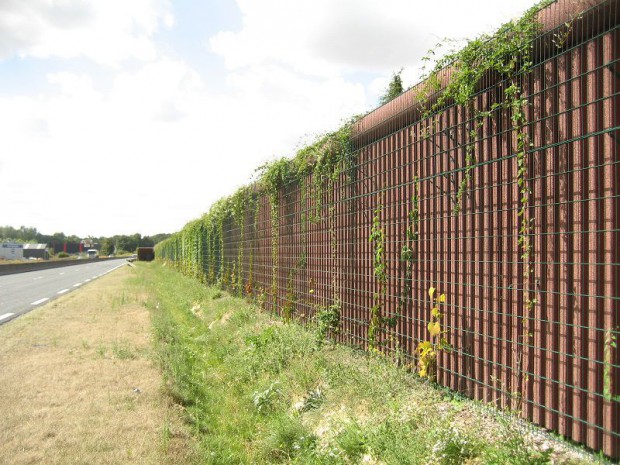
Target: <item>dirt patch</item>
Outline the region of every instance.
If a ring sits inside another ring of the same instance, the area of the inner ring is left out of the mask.
[[[154,463],[186,463],[191,460],[191,441],[184,432],[178,414],[162,391],[161,375],[151,356],[149,311],[144,307],[145,295],[141,289],[127,285],[127,279],[135,272],[126,266],[78,290],[0,327],[0,464]]]
[[[234,312],[230,311],[225,313],[222,317],[211,322],[208,327],[210,331],[211,330],[217,325],[222,325],[226,324],[233,314],[233,313]]]

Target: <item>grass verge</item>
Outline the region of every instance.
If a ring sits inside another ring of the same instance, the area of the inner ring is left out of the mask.
[[[124,267],[27,314],[0,326],[0,464],[147,464],[188,463],[194,459],[191,437],[186,433],[177,408],[164,393],[158,365],[153,361],[150,314],[144,305],[146,297],[139,281],[135,279],[135,269]]]
[[[148,291],[147,305],[151,310],[158,358],[163,370],[167,392],[182,408],[184,419],[199,444],[202,463],[222,464],[251,463],[344,464],[495,464],[594,463],[592,458],[536,432],[533,428],[478,403],[464,400],[432,387],[415,376],[393,366],[379,356],[372,357],[345,347],[317,343],[316,332],[271,317],[245,302],[214,288],[208,288],[157,263],[137,266],[139,278]]]

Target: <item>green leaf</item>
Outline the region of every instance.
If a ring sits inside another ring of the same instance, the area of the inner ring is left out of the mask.
[[[439,343],[438,348],[447,352],[451,352],[453,349],[452,345],[444,338],[441,338],[441,339]]]

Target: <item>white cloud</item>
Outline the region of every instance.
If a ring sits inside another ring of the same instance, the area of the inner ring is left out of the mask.
[[[302,136],[337,127],[342,118],[366,106],[364,87],[337,78],[319,81],[301,77],[281,69],[259,69],[232,75],[231,81],[234,91],[227,95],[213,93],[194,69],[182,61],[162,58],[142,65],[134,70],[117,73],[109,91],[98,90],[90,75],[65,72],[50,74],[47,79],[59,91],[31,97],[0,97],[0,126],[8,129],[4,144],[4,155],[11,160],[0,175],[0,198],[22,197],[42,200],[5,206],[3,213],[15,223],[33,225],[44,231],[60,230],[80,234],[109,235],[139,231],[144,234],[179,229],[189,220],[208,210],[210,204],[248,181],[256,167],[275,156],[290,155]],[[47,208],[64,208],[57,218]],[[24,161],[37,169],[22,170]]]
[[[68,59],[83,56],[101,64],[116,65],[121,61],[132,58],[143,60],[153,59],[156,55],[157,51],[152,39],[154,34],[162,25],[169,28],[173,26],[174,20],[168,0],[111,0],[99,1],[77,0],[3,0],[0,4],[0,59],[13,56],[42,58],[57,57]]]
[[[409,0],[338,0],[298,0],[294,2],[282,2],[278,0],[237,0],[243,16],[243,28],[239,31],[223,31],[209,40],[210,49],[223,57],[228,68],[233,69],[268,64],[277,64],[289,67],[304,74],[321,76],[337,74],[352,70],[361,71],[387,72],[415,64],[436,42],[445,37],[466,37],[490,31],[501,22],[518,15],[534,2],[530,0],[513,1],[509,6],[495,0],[480,0],[476,2],[464,2],[460,0],[437,0],[433,2],[413,2]]]

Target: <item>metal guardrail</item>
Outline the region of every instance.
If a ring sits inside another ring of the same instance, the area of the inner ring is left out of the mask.
[[[6,264],[0,264],[0,276],[35,271],[39,271],[49,269],[78,265],[103,261],[117,260],[122,258],[113,257],[109,258],[104,258],[87,259],[54,261],[31,261],[22,263]]]

